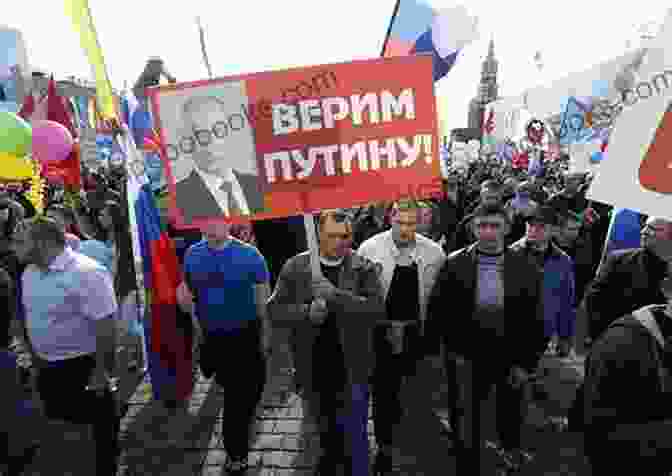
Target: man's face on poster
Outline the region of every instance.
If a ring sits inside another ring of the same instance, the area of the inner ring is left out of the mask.
[[[225,157],[224,143],[229,133],[226,123],[226,114],[222,103],[215,97],[197,97],[185,104],[183,126],[184,124],[184,135],[190,134],[196,142],[195,150],[192,156],[196,166],[205,172],[217,175],[223,175],[226,162]]]

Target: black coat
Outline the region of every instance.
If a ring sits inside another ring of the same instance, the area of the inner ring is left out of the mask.
[[[195,218],[208,218],[219,217],[223,215],[222,209],[207,187],[200,175],[193,170],[188,177],[176,183],[176,205],[182,212],[186,223],[192,223]],[[259,189],[259,179],[256,175],[240,173],[234,170],[233,173],[243,192],[249,209],[252,214],[258,213],[264,210],[264,195]]]
[[[427,350],[428,354],[437,354],[442,340],[447,352],[457,354],[469,359],[482,358],[487,349],[483,348],[482,333],[473,319],[475,304],[477,279],[476,244],[450,255],[440,271],[429,299],[426,328]],[[497,355],[497,359],[506,359],[510,365],[517,365],[531,372],[536,370],[539,360],[547,345],[544,329],[543,315],[540,311],[542,276],[536,265],[526,254],[508,250],[504,254],[504,282],[505,292],[504,303],[506,338],[503,349],[504,355]]]
[[[597,338],[614,320],[635,310],[651,304],[665,304],[665,298],[659,290],[658,285],[665,275],[665,264],[645,249],[638,248],[629,250],[620,250],[609,255],[601,266],[598,274],[589,286],[585,295],[585,301],[588,318],[589,335],[593,339]]]
[[[663,431],[662,440],[669,442],[672,435],[672,425],[655,425],[667,419],[672,419],[672,408],[669,403],[672,396],[672,388],[665,389],[663,368],[664,355],[661,347],[652,334],[640,321],[630,314],[614,321],[594,344],[586,361],[586,371],[583,390],[586,453],[593,461],[593,474],[612,474],[608,469],[619,468],[618,474],[630,474],[634,469],[649,474],[669,474],[653,469],[661,465],[660,457],[667,454],[667,465],[671,462],[669,444],[650,455],[646,455],[646,439]],[[615,433],[627,434],[630,441],[612,441]],[[624,425],[642,425],[639,432],[636,427]],[[607,439],[610,433],[612,440]]]

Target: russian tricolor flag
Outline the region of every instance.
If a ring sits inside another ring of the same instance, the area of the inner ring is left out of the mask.
[[[132,234],[134,242],[134,252],[142,257],[147,304],[151,311],[151,318],[144,321],[150,378],[155,399],[184,401],[189,398],[193,389],[192,340],[191,335],[182,331],[180,327],[177,300],[177,290],[182,280],[182,275],[173,241],[168,236],[165,225],[161,219],[149,181],[144,173],[134,174],[135,167],[129,166],[126,193],[129,206],[129,213],[133,219]],[[119,143],[129,163],[141,163],[144,159],[133,143],[130,131],[126,128],[126,133],[120,138]]]
[[[398,0],[385,43],[383,56],[388,57],[422,53],[432,54],[434,59],[434,80],[437,81],[446,75],[454,65],[459,53],[464,47],[478,38],[478,19],[469,13],[465,6],[460,6],[438,11],[423,1],[419,0]]]

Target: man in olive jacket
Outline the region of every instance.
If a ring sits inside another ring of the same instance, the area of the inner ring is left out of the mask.
[[[349,247],[352,239],[352,226],[348,215],[340,211],[323,213],[320,218],[319,235],[321,276],[313,277],[310,253],[304,252],[288,260],[281,272],[268,306],[273,326],[293,328],[296,376],[303,389],[303,397],[307,404],[307,413],[318,422],[323,452],[318,471],[320,475],[332,475],[340,463],[352,468],[352,475],[367,474],[369,465],[367,432],[368,410],[368,382],[374,366],[374,355],[372,345],[372,331],[374,326],[385,319],[385,309],[378,268],[370,261],[354,254]],[[336,421],[345,417],[349,428],[339,430]]]

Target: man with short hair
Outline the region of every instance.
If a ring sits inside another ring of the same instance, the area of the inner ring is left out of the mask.
[[[570,210],[564,213],[558,214],[558,222],[554,236],[554,240],[558,247],[563,251],[572,259],[574,266],[575,281],[576,307],[583,301],[584,294],[588,285],[595,276],[595,266],[593,248],[590,242],[585,236],[589,233],[584,230],[582,217]]]
[[[345,466],[345,474],[368,474],[369,464],[367,431],[369,394],[368,383],[374,367],[374,354],[372,346],[372,329],[385,319],[384,300],[377,267],[369,260],[352,252],[352,222],[348,214],[340,210],[321,212],[319,222],[319,274],[313,275],[310,252],[301,253],[287,261],[280,274],[269,307],[274,325],[292,327],[295,353],[296,376],[302,387],[308,418],[317,420],[322,450],[317,472],[322,476],[336,475],[338,466]]]
[[[185,127],[194,148],[189,157],[179,157],[173,168],[181,171],[176,178],[176,200],[186,219],[190,221],[196,217],[210,217],[244,215],[251,215],[264,210],[264,196],[259,187],[259,179],[255,161],[249,161],[245,149],[249,148],[253,152],[254,143],[247,139],[250,135],[249,131],[237,131],[252,127],[238,111],[233,114],[222,98],[211,96],[195,96],[185,102],[182,112]],[[238,154],[231,155],[231,141],[236,142]],[[191,171],[188,166],[191,162]]]
[[[451,359],[465,360],[471,369],[472,401],[466,402],[465,414],[471,434],[460,434],[462,450],[458,459],[460,465],[459,474],[480,474],[480,452],[484,444],[480,430],[481,403],[487,400],[493,386],[497,385],[497,427],[503,449],[512,465],[517,467],[530,457],[521,448],[520,433],[523,417],[522,409],[523,387],[535,371],[546,346],[543,319],[539,312],[541,285],[541,275],[536,265],[529,257],[505,248],[505,237],[510,228],[508,215],[504,207],[481,205],[473,213],[472,230],[477,239],[476,243],[450,255],[441,269],[430,297],[426,324],[427,352],[436,355],[440,353],[442,343],[445,349],[448,369]]]
[[[39,217],[33,220],[22,222],[13,238],[14,248],[19,259],[28,264],[22,276],[23,335],[29,337],[24,344],[38,369],[37,386],[48,419],[78,424],[93,424],[93,434],[96,447],[96,475],[115,476],[117,469],[119,420],[115,399],[111,391],[111,377],[116,373],[115,348],[117,304],[113,284],[108,272],[99,264],[67,247],[64,231],[60,224],[49,218]]]
[[[468,211],[466,215],[458,226],[459,232],[456,245],[458,249],[466,246],[474,242],[475,237],[472,232],[471,221],[475,209],[482,205],[491,206],[502,205],[503,195],[502,185],[496,180],[490,179],[485,181],[481,184],[479,200],[471,206],[471,211]]]
[[[524,237],[526,229],[526,224],[528,217],[534,213],[541,204],[533,199],[534,187],[529,181],[524,181],[519,184],[513,198],[504,205],[509,214],[511,222],[511,230],[509,234],[506,238],[506,242],[510,245]]]
[[[598,273],[586,292],[585,299],[589,322],[589,336],[594,340],[619,316],[649,304],[659,304],[665,302],[658,285],[664,277],[667,264],[672,258],[672,221],[658,217],[650,217],[641,231],[641,248],[617,251],[607,256]]]
[[[374,346],[376,353],[376,364],[373,376],[373,409],[374,429],[379,450],[376,465],[379,472],[391,471],[391,451],[393,427],[399,423],[402,415],[402,409],[399,397],[403,377],[415,373],[416,359],[423,351],[420,339],[424,332],[424,323],[426,318],[427,302],[439,270],[446,257],[440,245],[416,231],[423,207],[415,201],[395,203],[391,217],[392,229],[372,236],[359,247],[358,254],[370,260],[381,268],[381,279],[386,305],[387,325],[377,327],[374,337]]]
[[[546,333],[546,337],[550,342],[556,335],[558,338],[557,355],[564,358],[570,355],[576,317],[575,303],[574,274],[573,263],[567,254],[554,244],[551,240],[557,220],[554,210],[549,207],[540,207],[535,213],[528,217],[526,225],[526,235],[511,246],[511,250],[525,254],[534,260],[538,265],[544,277],[542,303]]]
[[[231,224],[219,222],[206,225],[203,229],[205,239],[191,246],[184,257],[185,282],[194,299],[190,310],[195,318],[194,323],[197,335],[201,336],[200,365],[204,376],[209,379],[214,375],[214,381],[228,392],[222,416],[226,422],[222,428],[222,438],[227,453],[226,470],[232,475],[243,475],[248,467],[249,433],[266,382],[266,360],[270,354],[271,330],[267,312],[267,302],[270,295],[270,275],[264,258],[255,247],[230,236]]]
[[[452,174],[443,181],[443,196],[439,203],[439,225],[443,241],[443,249],[447,254],[458,249],[458,237],[460,224],[464,216],[464,193],[461,187],[460,177],[456,174]]]

